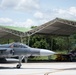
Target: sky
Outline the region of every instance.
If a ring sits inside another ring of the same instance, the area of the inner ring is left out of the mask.
[[[71,20],[76,20],[76,0],[0,0],[0,25],[11,26],[21,27],[25,27],[38,26],[43,24],[49,21],[52,21],[50,20],[57,18],[55,17]]]

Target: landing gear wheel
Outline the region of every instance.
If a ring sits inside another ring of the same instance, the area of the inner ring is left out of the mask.
[[[21,68],[22,64],[21,66],[21,62],[24,57],[25,56],[19,56],[19,62],[16,67],[17,69]]]
[[[21,69],[21,65],[18,64],[16,67],[19,69],[20,67]]]

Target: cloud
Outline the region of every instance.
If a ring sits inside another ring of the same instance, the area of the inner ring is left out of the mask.
[[[66,10],[60,9],[56,9],[56,12],[58,12],[58,14],[63,14],[67,13]]]
[[[72,15],[76,16],[76,7],[70,7],[68,13]]]
[[[3,25],[8,25],[13,23],[13,20],[8,18],[0,18],[0,24]]]
[[[27,27],[34,26],[35,22],[30,19],[27,19],[25,23],[24,21],[24,26],[29,26]]]
[[[0,5],[1,8],[7,9],[11,8],[9,9],[22,10],[28,10],[39,9],[39,5],[38,0],[2,0],[1,4]]]
[[[52,9],[48,10],[48,9],[43,11],[43,10],[38,11],[34,13],[34,17],[37,22],[38,20],[38,25],[40,25],[52,20],[53,19],[55,19],[57,17],[71,20],[76,20],[76,7],[70,7],[66,9]]]
[[[23,27],[30,27],[35,25],[35,22],[33,20],[29,19],[28,19],[24,22],[14,22],[14,26]],[[12,24],[12,26],[13,26],[13,25]]]
[[[0,3],[0,7],[4,9],[11,8],[15,8],[19,2],[21,0],[17,1],[19,0],[2,0],[1,5]]]
[[[29,19],[25,20],[27,21],[21,22],[17,22],[9,18],[0,18],[0,25],[9,26],[10,26],[23,27],[30,27],[36,25],[36,24],[33,20]]]
[[[68,19],[73,20],[71,19],[76,20],[76,7],[71,7],[67,9],[58,9],[54,10],[55,14],[55,16],[62,18]]]
[[[76,7],[71,7],[67,9],[56,9],[53,11],[58,13],[56,14],[67,14],[71,15],[76,16]]]
[[[21,0],[18,4],[16,8],[14,9],[21,10],[25,10],[38,9],[39,7],[38,0]]]
[[[44,18],[43,14],[44,15],[42,12],[38,11],[37,11],[34,15],[35,18],[39,19],[43,19]]]

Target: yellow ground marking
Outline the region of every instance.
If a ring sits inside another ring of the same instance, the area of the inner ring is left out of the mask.
[[[52,72],[48,72],[43,75],[49,75],[49,74],[58,72],[65,71],[62,69],[60,69]]]

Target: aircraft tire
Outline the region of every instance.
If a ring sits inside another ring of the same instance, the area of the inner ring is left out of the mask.
[[[16,66],[17,70],[18,69],[22,67],[19,65]]]

